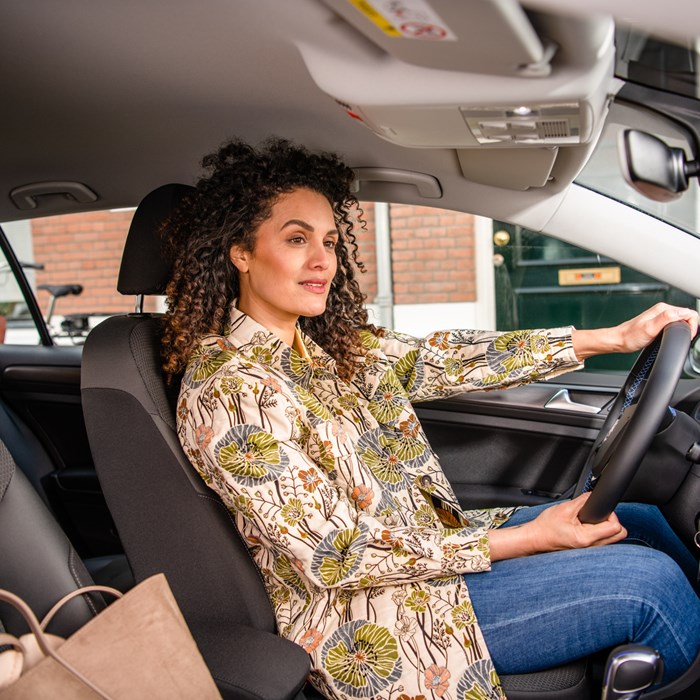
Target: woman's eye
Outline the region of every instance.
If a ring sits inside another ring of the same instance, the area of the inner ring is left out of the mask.
[[[289,239],[289,242],[295,244],[302,244],[305,242],[305,238],[302,236],[294,236]]]
[[[334,240],[327,240],[324,245],[330,249],[335,249],[337,244],[338,243]]]

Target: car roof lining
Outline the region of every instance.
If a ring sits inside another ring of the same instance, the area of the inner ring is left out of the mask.
[[[338,19],[338,15],[320,0],[296,0],[292,3],[264,0],[248,3],[208,0],[206,13],[200,4],[184,0],[127,1],[120,3],[85,3],[80,0],[34,0],[4,6],[0,38],[0,57],[4,70],[4,107],[0,119],[4,168],[0,169],[0,221],[18,220],[28,216],[12,204],[9,193],[19,186],[48,181],[74,181],[98,193],[97,202],[80,204],[63,198],[31,212],[32,216],[135,205],[147,193],[166,182],[194,183],[199,174],[201,157],[232,136],[255,142],[273,134],[293,139],[314,148],[337,151],[354,167],[392,169],[435,178],[441,197],[423,197],[419,188],[404,179],[362,182],[362,199],[442,207],[500,219],[571,239],[584,235],[591,246],[641,270],[675,279],[677,286],[700,297],[699,283],[677,266],[678,254],[687,259],[700,244],[698,240],[611,202],[599,205],[605,198],[570,183],[592,152],[596,135],[583,147],[562,149],[553,166],[554,179],[544,187],[505,189],[497,185],[503,157],[473,150],[483,183],[468,180],[456,148],[407,148],[380,138],[350,118],[334,99],[333,92],[354,89],[350,80],[329,82],[325,92],[307,67],[311,54],[327,55],[342,38],[361,59],[363,50],[373,66],[383,49]],[[446,92],[463,77],[471,99],[492,99],[535,81],[520,77],[467,74],[439,69],[441,80],[430,89]],[[619,86],[619,82],[577,67],[575,58],[560,53],[560,73],[537,80],[544,96],[561,88],[562,74],[572,80],[579,75],[579,93],[595,92],[602,101]],[[414,75],[413,68],[387,53],[381,62],[389,75]],[[653,257],[653,270],[643,253],[658,232],[669,245]],[[524,148],[513,155],[521,171],[536,170]],[[571,25],[559,20],[559,32],[569,31],[564,44],[575,54]],[[546,17],[536,16],[538,26],[546,25]],[[592,71],[609,70],[600,63]]]
[[[100,196],[95,205],[59,204],[35,211],[35,215],[49,215],[68,207],[76,211],[128,206],[165,181],[193,182],[199,174],[200,158],[234,135],[255,143],[272,134],[291,138],[314,148],[338,151],[355,167],[389,167],[418,173],[429,172],[441,182],[445,207],[477,210],[500,202],[505,190],[467,181],[454,148],[406,148],[381,139],[350,119],[329,94],[320,89],[308,69],[309,49],[323,52],[347,35],[373,59],[380,49],[338,19],[338,15],[320,0],[297,0],[294,4],[265,0],[242,4],[209,0],[209,12],[186,0],[153,0],[148,3],[84,3],[80,0],[33,0],[27,3],[11,3],[4,10],[0,56],[6,75],[1,135],[5,165],[0,172],[0,222],[24,217],[12,204],[8,193],[17,187],[47,181],[72,181],[84,184]],[[494,76],[466,75],[472,99],[489,99],[524,82],[524,78],[507,76],[495,92]],[[576,65],[559,67],[559,76],[525,80],[525,87],[536,85],[544,97],[565,76],[569,83]],[[460,79],[460,72],[425,68],[437,88],[448,95],[451,83]],[[589,147],[580,147],[572,165],[562,169],[560,186],[564,187],[586,160]],[[550,207],[548,187],[513,193],[516,198]],[[599,75],[586,86],[587,69],[579,71],[581,95],[590,89],[606,91]],[[413,66],[389,57],[392,75],[398,70],[411,80]],[[350,84],[349,66],[345,80],[335,82],[345,91]],[[513,148],[515,159],[525,161],[528,153]],[[375,82],[365,77],[368,96]],[[391,187],[384,187],[384,197],[395,196]],[[409,196],[398,191],[398,202]],[[481,3],[469,3],[472,12]]]

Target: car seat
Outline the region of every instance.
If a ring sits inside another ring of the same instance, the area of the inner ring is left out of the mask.
[[[61,528],[22,471],[18,469],[4,442],[0,441],[0,562],[0,587],[22,597],[37,615],[41,619],[60,598],[79,587],[93,584],[93,580]],[[65,604],[48,626],[47,631],[65,637],[69,636],[103,609],[105,604],[101,595],[92,593],[77,597]],[[0,607],[0,628],[16,636],[29,632],[25,620],[12,606],[2,603]]]
[[[137,582],[161,570],[165,573],[186,619],[224,697],[249,698],[294,698],[303,687],[310,659],[298,645],[276,636],[275,620],[261,578],[226,508],[190,465],[176,436],[175,417],[179,381],[168,385],[161,370],[160,345],[160,315],[142,312],[144,294],[163,294],[170,270],[161,253],[159,228],[162,221],[192,189],[186,185],[175,184],[162,186],[145,197],[135,212],[125,246],[118,283],[120,293],[137,295],[137,308],[134,314],[110,317],[97,326],[88,337],[84,347],[82,370],[82,402],[93,459],[106,498]],[[549,671],[502,678],[510,700],[555,698],[559,700],[577,700],[590,697],[585,661]],[[307,697],[316,694],[306,686]]]
[[[24,422],[4,401],[0,399],[0,439],[11,456],[17,469],[27,481],[61,526],[61,519],[52,508],[51,502],[47,494],[47,482],[57,487],[60,480],[53,462],[42,444]],[[133,586],[133,577],[126,558],[123,554],[109,554],[98,556],[83,556],[82,560],[93,581],[97,584],[113,587],[125,593]],[[79,552],[81,546],[69,530],[63,530]]]
[[[298,645],[276,636],[274,617],[259,574],[237,532],[227,509],[192,469],[180,446],[175,431],[176,382],[167,387],[160,369],[160,316],[140,312],[108,318],[91,332],[84,347],[81,384],[83,408],[93,458],[103,491],[137,582],[157,572],[164,572],[189,626],[224,698],[294,698],[302,687],[309,669],[309,657]],[[158,224],[189,188],[176,186],[161,188],[148,196],[135,214],[126,243],[118,284],[121,294],[161,294],[168,271],[159,254]]]

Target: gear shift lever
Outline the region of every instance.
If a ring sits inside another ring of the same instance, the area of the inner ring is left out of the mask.
[[[640,697],[643,691],[660,681],[663,673],[663,661],[658,652],[650,647],[640,645],[626,644],[615,648],[609,655],[606,666],[601,700],[635,700]]]

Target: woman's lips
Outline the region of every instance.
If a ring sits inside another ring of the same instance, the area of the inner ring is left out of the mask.
[[[325,292],[327,284],[324,280],[307,280],[300,283],[301,286],[306,290],[312,293],[321,294]]]

